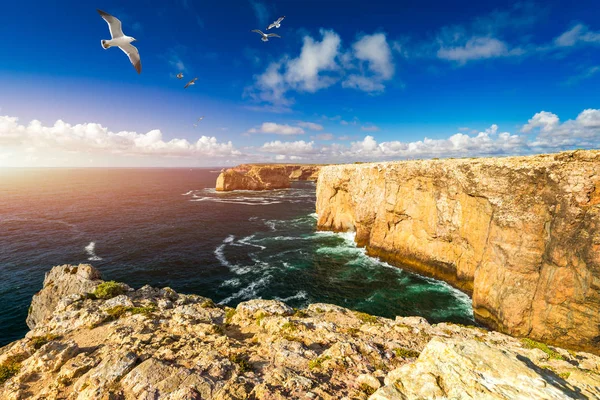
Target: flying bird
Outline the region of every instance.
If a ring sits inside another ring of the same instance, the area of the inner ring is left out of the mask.
[[[138,49],[130,43],[137,40],[136,39],[123,34],[121,21],[115,17],[105,12],[98,9],[97,11],[100,15],[108,24],[111,35],[111,40],[101,40],[102,47],[105,49],[112,47],[118,47],[126,54],[138,73],[141,73],[141,61]]]
[[[202,121],[204,118],[204,116],[202,116],[198,118],[198,122]]]
[[[280,38],[282,37],[278,35],[273,33],[266,34],[261,31],[257,29],[256,30],[252,30],[252,32],[254,32],[258,33],[262,36],[261,40],[264,42],[267,42],[269,37],[275,37]]]
[[[283,16],[281,17],[271,24],[269,25],[267,29],[269,30],[273,28],[280,28],[281,23],[285,17],[286,16]]]
[[[195,81],[199,78],[195,77],[189,81],[184,87],[184,88],[188,88],[190,86],[195,85]]]
[[[176,76],[178,79],[182,79],[184,77],[183,72],[182,74],[181,72],[176,75]]]

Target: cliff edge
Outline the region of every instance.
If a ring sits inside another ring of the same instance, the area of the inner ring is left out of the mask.
[[[0,349],[0,398],[9,400],[24,399],[160,399],[175,400],[240,399],[341,399],[399,400],[429,398],[510,399],[579,399],[600,397],[600,357],[582,352],[572,352],[478,328],[443,323],[432,326],[420,317],[385,319],[327,304],[313,304],[302,310],[293,309],[280,301],[254,300],[240,303],[235,309],[214,304],[209,298],[180,294],[169,288],[158,289],[147,286],[135,290],[122,283],[101,281],[98,271],[89,265],[64,265],[51,270],[37,299],[48,298],[54,293],[56,302],[35,302],[30,313],[45,315],[25,337]]]
[[[322,167],[317,187],[318,230],[356,231],[356,241],[371,254],[396,265],[446,281],[472,295],[474,313],[477,320],[494,329],[517,336],[524,336],[551,343],[600,353],[600,151],[576,151],[557,154],[523,157],[430,160],[330,166]]]
[[[289,164],[242,164],[242,165],[222,171],[218,177],[216,183],[216,191],[222,191],[245,190],[264,190],[290,188],[291,181],[304,180],[317,180],[319,170],[321,166],[317,165]]]

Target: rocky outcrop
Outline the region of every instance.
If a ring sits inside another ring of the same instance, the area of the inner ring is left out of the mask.
[[[121,283],[119,291],[109,291],[98,279],[98,273],[89,265],[55,267],[49,275],[56,279],[47,281],[42,292],[54,288],[55,293],[66,293],[62,285],[69,285],[73,269],[90,271],[89,288],[57,299],[54,311],[23,338],[0,349],[0,399],[166,399],[170,400],[211,399],[396,399],[447,398],[496,399],[531,398],[560,399],[597,398],[600,394],[600,357],[582,352],[571,352],[477,328],[444,323],[431,325],[421,317],[386,319],[327,304],[313,304],[302,310],[292,309],[280,301],[256,300],[240,303],[235,309],[217,305],[202,296],[180,294],[168,288],[158,289],[146,286],[134,291]]]
[[[512,335],[529,337],[556,344],[600,353],[600,151],[576,151],[542,156],[478,159],[455,159],[328,166],[321,169],[317,189],[318,228],[322,230],[356,231],[356,243],[367,248],[368,253],[398,266],[446,281],[472,295],[474,313],[477,320],[490,327]]]
[[[34,329],[40,322],[51,316],[60,299],[68,295],[88,292],[92,292],[100,281],[100,275],[97,270],[86,264],[74,267],[67,265],[54,267],[50,272],[46,273],[42,290],[34,295],[27,318],[27,324],[30,329]]]
[[[216,191],[251,190],[264,190],[290,188],[290,181],[307,180],[311,180],[316,181],[320,167],[316,165],[286,164],[243,164],[236,167],[225,170],[221,172],[217,179],[216,186]]]

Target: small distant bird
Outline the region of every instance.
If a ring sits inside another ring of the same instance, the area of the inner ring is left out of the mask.
[[[269,30],[273,28],[280,28],[281,22],[284,20],[285,16],[283,16],[276,20],[276,21],[269,25],[267,29]]]
[[[204,116],[202,116],[198,118],[198,122],[202,121],[204,118]]]
[[[269,37],[275,37],[280,38],[282,37],[278,35],[273,33],[266,34],[261,31],[257,29],[256,30],[252,30],[252,32],[254,32],[258,33],[262,36],[261,40],[264,42],[267,42]]]
[[[176,75],[176,76],[178,79],[182,79],[184,77],[183,72],[182,74],[181,72]]]
[[[195,85],[195,81],[199,78],[195,77],[189,81],[184,87],[184,88],[188,88],[190,86]]]
[[[105,12],[98,9],[96,10],[100,15],[108,24],[111,35],[111,40],[101,40],[102,48],[107,49],[114,46],[118,47],[128,56],[130,61],[138,73],[141,73],[141,60],[139,54],[138,49],[130,44],[137,39],[124,35],[122,29],[122,25],[120,20]]]

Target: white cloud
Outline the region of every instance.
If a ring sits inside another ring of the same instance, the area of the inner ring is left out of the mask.
[[[281,155],[290,155],[307,154],[311,154],[315,153],[314,142],[297,141],[293,142],[282,142],[278,140],[270,142],[264,144],[260,149],[265,152],[274,153]]]
[[[554,129],[559,123],[559,119],[557,115],[550,112],[543,111],[536,114],[530,119],[526,125],[524,125],[521,131],[526,133],[530,132],[535,128],[541,128],[541,131],[548,132]]]
[[[30,152],[36,149],[76,152],[89,152],[111,154],[134,155],[146,155],[192,157],[199,156],[219,157],[240,155],[231,142],[220,142],[214,137],[201,136],[195,143],[184,139],[175,138],[167,141],[163,139],[163,133],[159,130],[152,130],[146,133],[140,133],[127,131],[113,132],[97,123],[88,123],[72,125],[60,120],[56,121],[53,126],[44,126],[39,120],[33,120],[27,125],[20,125],[16,117],[0,116],[0,143],[19,147]]]
[[[442,59],[459,62],[464,64],[468,61],[484,59],[522,55],[524,50],[518,48],[510,49],[506,43],[493,37],[472,37],[462,45],[452,47],[442,44],[436,55]]]
[[[595,43],[600,44],[600,32],[590,31],[586,25],[582,24],[578,24],[569,30],[565,32],[559,36],[554,40],[555,45],[559,47],[569,47],[574,46],[578,44],[585,43]]]
[[[322,39],[319,43],[309,36],[304,37],[302,50],[298,58],[292,59],[287,63],[285,77],[286,81],[295,89],[313,93],[320,89],[330,86],[337,80],[333,77],[320,74],[325,71],[333,71],[337,69],[338,65],[336,61],[339,51],[341,40],[338,34],[331,30],[321,30]]]
[[[279,124],[271,122],[265,122],[258,128],[253,128],[247,131],[250,133],[263,133],[267,134],[288,135],[295,135],[304,134],[305,132],[302,128],[298,127],[294,127],[286,124]]]
[[[258,22],[260,26],[264,26],[267,24],[268,18],[269,15],[268,10],[265,4],[259,1],[250,0],[250,3],[252,7]]]
[[[565,83],[565,84],[570,85],[572,85],[584,80],[591,78],[597,74],[600,73],[600,65],[595,65],[597,66],[593,66],[586,68],[580,73],[569,78]]]
[[[385,34],[381,33],[364,36],[352,45],[352,51],[343,51],[340,36],[332,30],[320,29],[321,40],[317,40],[308,35],[303,38],[303,44],[299,55],[294,58],[286,55],[277,61],[270,64],[263,73],[254,76],[254,84],[245,90],[245,95],[250,97],[259,102],[269,103],[273,105],[288,107],[292,105],[294,100],[288,97],[288,92],[294,91],[298,92],[313,93],[332,86],[342,80],[346,73],[346,77],[342,83],[342,87],[358,89],[367,92],[382,92],[385,88],[384,82],[393,78],[395,67],[393,61],[392,53]]]
[[[352,74],[342,83],[343,87],[353,88],[369,92],[383,91],[385,87],[382,82],[390,79],[393,77],[395,70],[392,53],[385,34],[379,32],[378,34],[366,35],[353,44],[352,49],[353,57],[359,61],[367,64],[367,68],[368,74],[365,73],[364,68],[361,68],[363,74]]]
[[[378,127],[374,125],[365,125],[361,127],[361,130],[367,132],[375,132],[380,130],[379,127]]]
[[[321,125],[316,123],[302,121],[297,123],[298,126],[312,130],[316,131],[320,131],[324,129],[325,128]]]
[[[322,133],[324,134],[319,134],[314,137],[316,140],[329,141],[330,141],[334,139],[334,135],[330,133]]]
[[[600,143],[600,110],[596,109],[586,109],[581,112],[575,120],[568,120],[561,123],[559,119],[555,114],[548,112],[542,112],[538,113],[523,127],[522,131],[538,135],[533,139],[532,146],[548,151],[554,151],[569,148],[598,148],[598,143]]]

